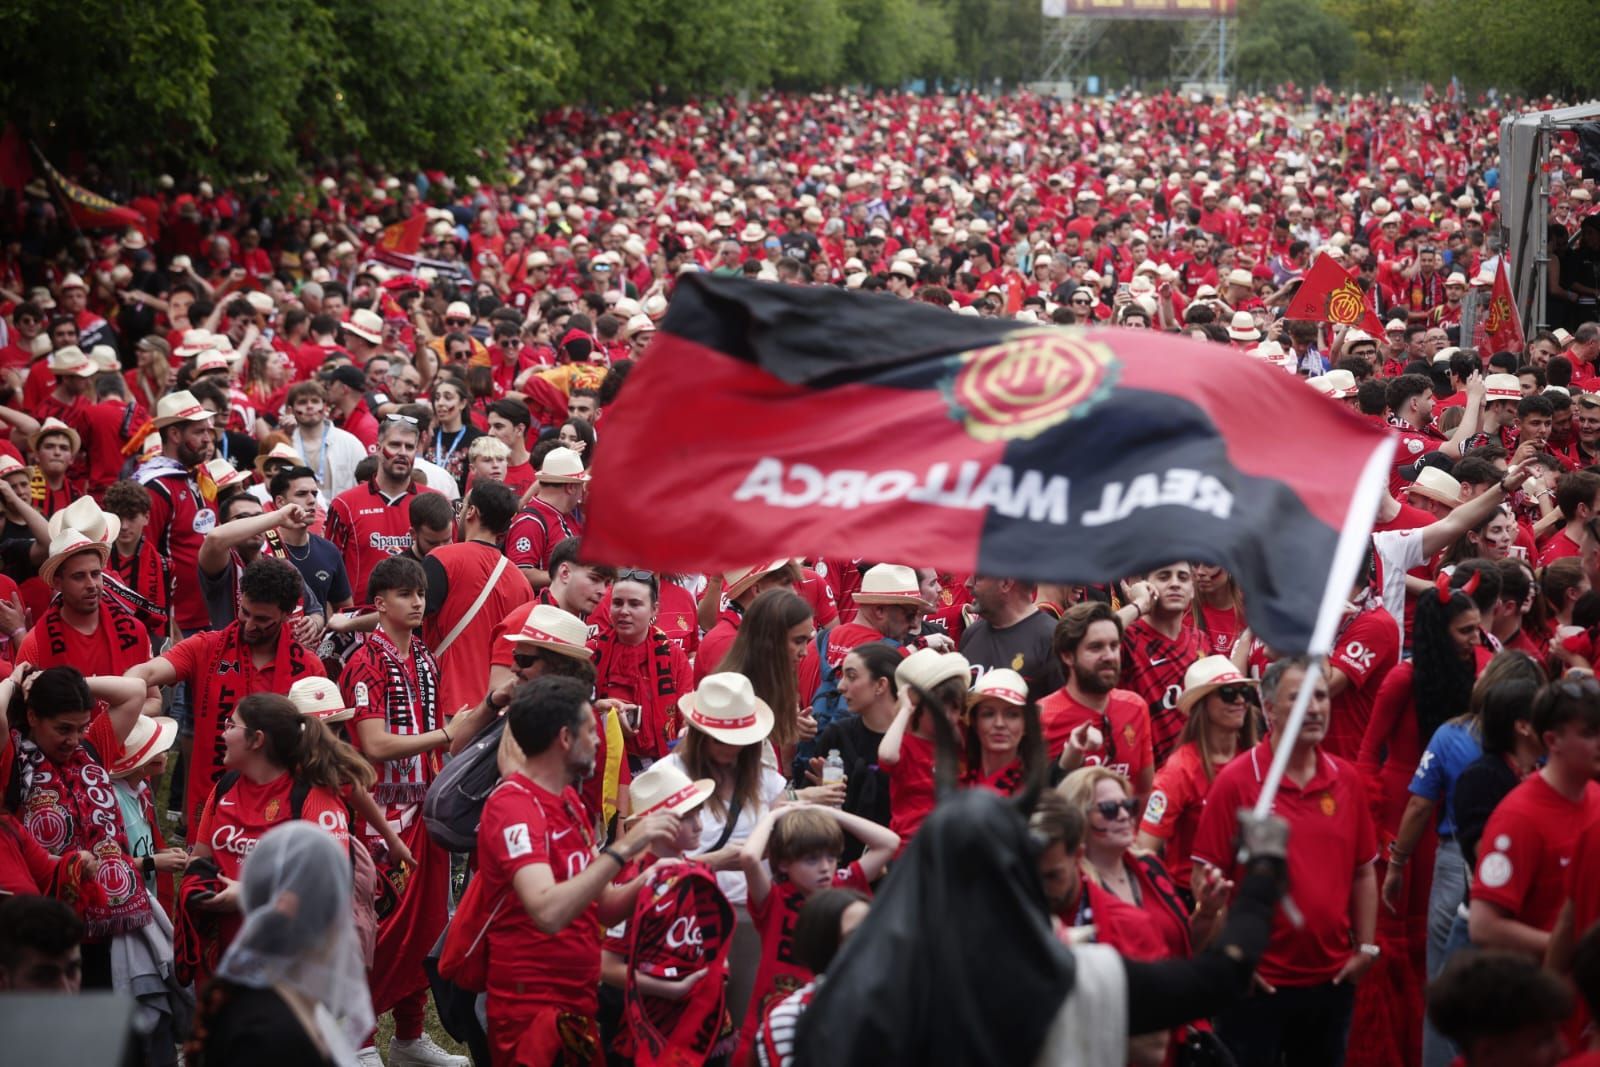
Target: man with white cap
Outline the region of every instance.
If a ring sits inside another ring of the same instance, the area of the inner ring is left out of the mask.
[[[879,563],[864,572],[861,588],[853,595],[858,609],[855,619],[819,633],[809,646],[799,668],[799,693],[802,704],[813,707],[819,731],[829,726],[842,708],[842,698],[837,696],[838,676],[848,653],[858,645],[881,641],[904,646],[911,638],[926,605],[915,569],[893,563]]]
[[[537,475],[537,488],[512,523],[505,537],[505,552],[511,563],[519,568],[535,591],[550,584],[549,555],[554,546],[566,537],[582,537],[582,524],[577,514],[589,476],[580,456],[570,448],[556,447],[545,455]]]

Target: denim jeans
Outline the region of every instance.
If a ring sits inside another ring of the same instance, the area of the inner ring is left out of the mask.
[[[1428,967],[1430,982],[1456,953],[1472,947],[1464,906],[1459,906],[1452,910],[1450,927],[1438,961],[1438,968],[1434,968],[1433,947],[1430,939]],[[1460,1052],[1450,1041],[1437,1031],[1425,1017],[1423,1033],[1423,1067],[1447,1067]]]

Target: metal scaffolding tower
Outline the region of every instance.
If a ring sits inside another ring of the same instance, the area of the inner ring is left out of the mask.
[[[1099,19],[1074,17],[1046,20],[1047,32],[1042,44],[1041,66],[1043,71],[1040,81],[1050,83],[1068,83],[1075,89],[1080,87],[1087,73],[1090,54],[1106,31],[1107,23]]]
[[[1190,21],[1183,40],[1171,48],[1170,69],[1171,79],[1180,85],[1195,84],[1224,88],[1231,83],[1235,49],[1236,29],[1228,17]]]

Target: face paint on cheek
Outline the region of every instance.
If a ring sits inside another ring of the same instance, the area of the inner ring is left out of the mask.
[[[404,455],[397,450],[393,449],[386,445],[380,445],[381,455],[386,462],[400,458]]]

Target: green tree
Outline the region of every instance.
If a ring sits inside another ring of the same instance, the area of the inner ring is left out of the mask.
[[[1535,95],[1550,94],[1571,100],[1600,94],[1600,68],[1593,58],[1600,53],[1600,26],[1592,0],[1421,0],[1419,34],[1412,55],[1413,67],[1420,75],[1442,81],[1456,74],[1470,87],[1493,87]]]
[[[1328,9],[1347,26],[1356,46],[1355,60],[1351,69],[1343,74],[1340,81],[1363,86],[1382,86],[1404,79],[1409,71],[1412,53],[1424,39],[1419,24],[1421,0],[1328,0]]]
[[[1318,0],[1240,0],[1238,23],[1239,39],[1235,58],[1236,80],[1241,86],[1260,87],[1291,80],[1303,85],[1324,81],[1337,83],[1355,60],[1356,45],[1349,26],[1329,13]]]

